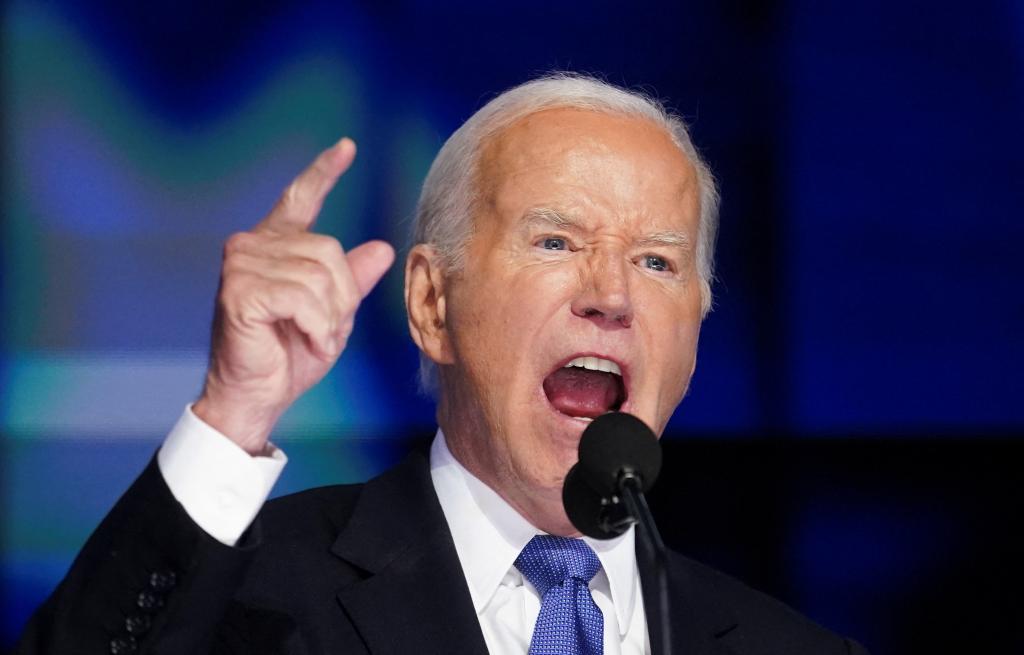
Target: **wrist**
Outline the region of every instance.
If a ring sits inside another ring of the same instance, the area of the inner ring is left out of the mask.
[[[204,390],[203,395],[192,405],[192,411],[196,417],[226,437],[249,454],[255,456],[263,456],[267,454],[268,442],[271,433],[281,412],[261,406],[254,406],[220,399]]]

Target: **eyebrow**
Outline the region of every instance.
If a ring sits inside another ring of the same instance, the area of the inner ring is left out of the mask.
[[[582,232],[587,230],[577,219],[550,208],[541,207],[528,210],[524,216],[526,226],[532,227],[538,224],[546,225],[565,230]],[[689,251],[692,246],[690,237],[684,232],[673,230],[666,230],[645,235],[636,242],[637,247],[655,247],[659,246],[680,248]]]
[[[638,245],[645,247],[664,246],[681,248],[685,250],[689,251],[691,247],[691,241],[688,235],[682,232],[669,230],[658,232],[652,234],[646,235],[638,241]]]
[[[538,224],[544,224],[561,229],[570,230],[584,231],[583,225],[575,219],[555,210],[549,208],[542,207],[531,209],[527,211],[524,217],[527,225],[532,226]]]

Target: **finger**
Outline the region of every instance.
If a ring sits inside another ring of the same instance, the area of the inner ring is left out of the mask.
[[[325,361],[332,361],[338,354],[338,347],[334,332],[334,326],[327,310],[309,289],[303,285],[286,281],[274,281],[264,286],[261,293],[257,294],[253,299],[268,321],[291,320],[297,328],[306,338],[314,355]]]
[[[332,271],[338,291],[346,300],[351,294],[356,301],[365,297],[394,262],[395,252],[390,244],[377,240],[367,242],[345,253],[337,240],[330,236],[309,233],[268,237],[249,233],[238,233],[228,240],[227,251],[239,251],[272,258],[304,258],[320,262]]]
[[[352,163],[356,153],[355,143],[349,137],[344,137],[334,145],[321,153],[303,172],[299,174],[285,190],[268,216],[256,226],[255,231],[269,231],[283,234],[306,231],[313,225],[319,213],[326,195]]]
[[[313,233],[301,233],[280,235],[263,232],[243,232],[231,236],[225,246],[225,254],[243,253],[265,258],[285,260],[296,258],[315,260],[327,265],[344,259],[345,255],[342,245],[337,239],[328,235]]]
[[[365,298],[379,281],[390,267],[395,259],[395,251],[391,245],[383,241],[374,240],[362,244],[349,251],[346,256],[349,268],[359,293],[360,298]]]
[[[268,266],[272,262],[289,262],[295,260],[311,260],[323,265],[332,274],[337,299],[342,308],[342,313],[354,311],[362,297],[350,270],[344,250],[338,240],[326,235],[311,233],[284,235],[269,235],[265,233],[239,233],[229,238],[225,248],[226,256],[234,258],[240,255],[251,255],[267,262],[256,266]]]
[[[244,330],[254,325],[272,325],[281,321],[291,321],[307,339],[314,354],[327,362],[338,353],[334,336],[335,326],[328,309],[307,286],[284,280],[270,280],[252,272],[235,271],[224,276],[219,300],[226,320]]]
[[[309,289],[326,309],[333,327],[339,323],[343,312],[339,304],[340,296],[335,281],[335,275],[327,266],[316,260],[296,257],[285,259],[278,259],[238,252],[232,254],[230,259],[225,263],[225,273],[231,275],[239,273],[245,274],[269,281],[286,281],[302,285]]]

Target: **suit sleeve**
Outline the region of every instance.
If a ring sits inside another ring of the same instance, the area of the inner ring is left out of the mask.
[[[212,651],[213,639],[259,543],[259,520],[252,525],[234,548],[223,544],[203,531],[175,499],[165,483],[154,458],[88,540],[63,581],[32,618],[14,652],[18,655],[165,653],[198,655]]]

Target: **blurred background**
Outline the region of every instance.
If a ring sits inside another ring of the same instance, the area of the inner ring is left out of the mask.
[[[0,199],[0,649],[12,645],[27,618],[58,582],[87,536],[143,466],[202,382],[222,240],[260,219],[285,185],[317,152],[345,134],[359,142],[359,159],[326,204],[318,228],[351,245],[375,236],[402,246],[421,181],[436,150],[459,124],[497,92],[540,73],[569,68],[655,94],[690,120],[695,140],[719,177],[723,196],[716,308],[703,329],[697,375],[666,436],[667,467],[651,501],[669,544],[749,582],[879,653],[1024,652],[1024,541],[1015,529],[1024,515],[1022,369],[1024,353],[1024,2],[839,2],[726,0],[681,2],[282,2],[27,2],[4,3],[0,37],[2,164]],[[353,341],[335,370],[285,417],[275,439],[292,458],[275,493],[370,477],[434,431],[432,404],[415,393],[416,356],[405,326],[400,268],[391,272],[360,312]]]

